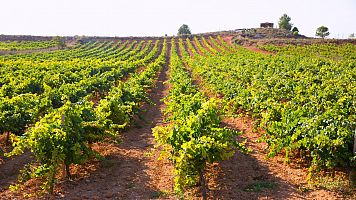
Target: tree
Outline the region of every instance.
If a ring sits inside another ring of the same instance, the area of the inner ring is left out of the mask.
[[[65,48],[66,46],[65,42],[63,40],[60,36],[57,36],[53,38],[53,40],[58,48],[61,49]]]
[[[293,27],[293,30],[292,28],[293,35],[297,36],[299,33],[299,29],[297,27]]]
[[[318,36],[322,38],[324,38],[330,34],[327,27],[323,26],[319,26],[321,27],[317,28],[316,32],[316,36]]]
[[[355,38],[355,34],[353,33],[349,35],[349,37],[350,39],[354,39]]]
[[[191,32],[189,26],[185,24],[184,24],[179,28],[178,33],[178,35],[184,35],[191,34]]]
[[[294,24],[290,23],[291,19],[287,14],[283,14],[280,18],[278,24],[280,29],[284,29],[290,31],[293,25]]]

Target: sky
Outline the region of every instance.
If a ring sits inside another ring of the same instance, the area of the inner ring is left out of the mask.
[[[183,24],[187,24],[191,29],[193,33],[200,33],[224,30],[232,30],[240,28],[257,28],[261,22],[273,22],[277,28],[279,17],[285,13],[291,17],[291,22],[299,29],[299,33],[314,38],[316,28],[322,25],[329,27],[330,38],[346,38],[352,33],[356,33],[356,0],[226,0],[152,0],[148,1],[140,0],[0,0],[0,34],[27,35],[72,36],[76,35],[97,36],[153,36],[176,35],[179,27]]]

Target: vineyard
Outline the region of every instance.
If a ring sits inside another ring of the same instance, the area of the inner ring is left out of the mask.
[[[356,46],[352,44],[318,44],[302,46],[288,45],[282,46],[264,45],[256,52],[235,44],[227,37],[216,35],[205,36],[141,39],[104,39],[78,40],[75,45],[61,49],[17,54],[4,54],[0,56],[0,190],[0,199],[44,198],[95,199],[175,199],[180,198],[227,199],[271,197],[277,199],[300,198],[352,198],[353,192],[337,191],[321,185],[320,180],[343,179],[335,184],[343,184],[356,167],[356,156],[353,151],[356,132]],[[53,41],[0,42],[0,51],[46,49],[56,46]]]
[[[17,42],[19,41],[14,41],[12,42],[0,42],[0,51],[19,50],[23,50],[38,49],[42,49],[52,47],[56,46],[54,41],[23,41]]]

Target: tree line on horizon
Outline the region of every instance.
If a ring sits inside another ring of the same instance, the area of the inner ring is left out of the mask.
[[[294,35],[298,35],[299,33],[299,29],[296,27],[293,27],[293,26],[293,24],[289,21],[291,21],[291,17],[286,14],[284,14],[279,18],[278,27],[279,25],[279,29],[284,29],[288,31],[292,31]],[[330,35],[329,28],[323,25],[316,29],[316,36],[320,37],[324,39],[326,37]]]
[[[289,31],[291,31],[295,36],[299,35],[299,30],[295,25],[293,28],[293,23],[291,23],[291,17],[286,14],[283,14],[279,19],[278,23],[278,27],[279,29],[283,29]],[[315,36],[323,38],[323,39],[330,35],[329,28],[323,25],[319,27],[316,30]],[[178,30],[178,35],[189,35],[191,34],[191,30],[189,26],[186,24],[181,25]],[[353,33],[349,35],[349,38],[355,38],[355,34]]]

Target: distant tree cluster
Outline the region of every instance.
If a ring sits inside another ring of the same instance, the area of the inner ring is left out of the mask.
[[[286,14],[283,14],[280,18],[278,24],[280,29],[284,29],[290,31],[292,31],[295,36],[296,34],[296,37],[299,33],[299,29],[296,27],[294,27],[293,26],[293,24],[289,21],[291,21],[291,17]],[[293,27],[293,28],[293,29],[291,28]]]
[[[280,29],[284,29],[290,31],[292,28],[293,24],[291,22],[290,24],[291,19],[292,18],[287,15],[288,14],[283,14],[280,18],[278,24]]]
[[[291,21],[291,17],[286,14],[283,14],[279,19],[279,20],[278,24],[280,29],[284,29],[290,31],[295,35],[297,36],[299,33],[299,29],[296,27],[293,27],[293,23],[292,25]],[[324,26],[320,26],[316,31],[316,36],[323,38],[324,38],[330,35],[328,27]],[[355,37],[354,35],[350,35],[350,38],[354,38]],[[292,26],[293,28],[292,30]]]
[[[190,35],[191,33],[191,31],[188,25],[184,24],[178,29],[178,35]]]
[[[324,38],[330,34],[329,31],[329,29],[325,26],[319,26],[321,27],[317,28],[316,32],[316,36],[318,36],[324,39]]]
[[[65,48],[66,46],[65,42],[64,42],[63,38],[59,37],[61,36],[57,36],[53,38],[53,40],[58,48],[61,49]]]
[[[293,27],[292,31],[295,36],[297,36],[299,33],[299,29],[297,27]]]

